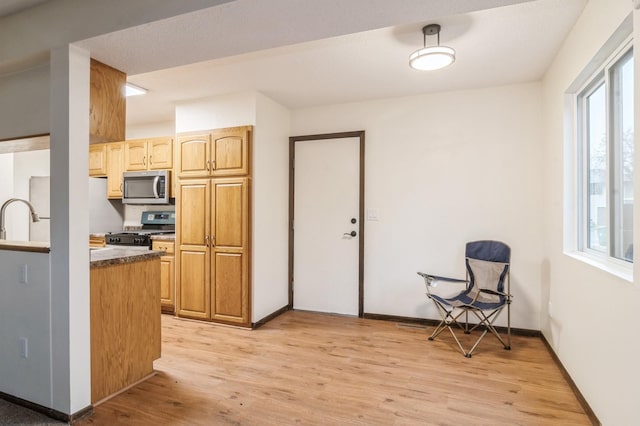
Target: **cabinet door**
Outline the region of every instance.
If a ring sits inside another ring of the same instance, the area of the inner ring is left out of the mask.
[[[160,295],[162,308],[162,312],[167,313],[175,313],[175,275],[174,267],[175,263],[174,252],[174,241],[153,240],[152,245],[153,250],[165,251],[167,255],[160,257],[161,265],[161,288]]]
[[[148,167],[147,144],[146,140],[131,140],[125,142],[125,171],[136,171],[147,170]]]
[[[156,138],[150,139],[147,143],[148,154],[149,156],[148,162],[150,170],[166,169],[168,170],[173,168],[173,138],[162,137],[164,138]]]
[[[160,296],[162,308],[163,311],[173,313],[175,309],[175,287],[174,264],[174,260],[173,256],[163,256],[161,259],[161,287]]]
[[[177,216],[176,221],[179,227],[177,235],[176,286],[177,292],[176,308],[178,316],[199,319],[210,319],[210,254],[209,241],[210,219],[210,188],[211,184],[209,179],[181,181],[178,192]]]
[[[212,320],[246,325],[250,325],[250,305],[248,268],[249,238],[249,178],[224,178],[212,180],[212,233],[211,283],[212,287],[211,300]]]
[[[210,279],[209,258],[210,256],[208,247],[200,247],[186,250],[180,250],[179,262],[180,266],[177,310],[178,316],[199,319],[210,319]]]
[[[101,143],[99,144],[93,144],[89,145],[89,176],[98,177],[103,177],[107,175],[106,147],[107,144]]]
[[[208,178],[195,180],[181,181],[179,187],[177,214],[176,221],[179,225],[178,240],[178,246],[181,248],[187,246],[207,246],[209,242],[210,218],[210,192],[211,182]]]
[[[121,199],[123,194],[122,190],[123,180],[124,156],[124,145],[123,141],[118,143],[110,143],[106,145],[107,168],[107,198],[114,199]]]
[[[192,135],[185,135],[177,137],[176,162],[177,162],[176,169],[179,178],[206,177],[210,174],[211,163],[209,161],[210,153],[209,155],[211,135],[207,134]]]
[[[252,126],[244,126],[214,130],[213,133],[211,147],[212,175],[216,177],[227,176],[235,176],[248,175],[250,170],[249,159],[250,142],[252,131]]]

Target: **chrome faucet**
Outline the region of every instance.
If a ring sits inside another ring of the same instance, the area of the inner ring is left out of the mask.
[[[33,205],[28,201],[23,199],[17,198],[11,198],[3,203],[0,209],[0,240],[6,240],[5,217],[5,211],[9,204],[18,201],[25,203],[29,207],[31,218],[33,222],[39,222],[40,220],[39,216],[35,211]]]

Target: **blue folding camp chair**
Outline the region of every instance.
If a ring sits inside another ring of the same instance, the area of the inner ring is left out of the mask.
[[[491,331],[507,350],[511,350],[510,329],[510,306],[512,298],[510,291],[510,247],[499,241],[476,241],[467,243],[465,252],[467,277],[465,280],[444,277],[418,272],[425,280],[428,298],[434,302],[442,319],[428,340],[434,340],[443,330],[448,329],[465,357],[469,358],[485,335]],[[453,329],[454,324],[468,334],[479,328],[484,330],[469,351],[465,350]],[[440,296],[430,290],[440,284],[465,283],[465,289],[449,297]],[[507,306],[507,343],[505,343],[493,324],[503,310]],[[479,322],[473,324],[469,322],[469,313],[473,313]],[[464,313],[464,325],[459,320]]]

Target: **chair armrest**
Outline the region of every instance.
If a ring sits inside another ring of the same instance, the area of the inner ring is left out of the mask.
[[[435,288],[440,283],[445,283],[452,284],[456,283],[459,284],[463,283],[467,284],[469,281],[460,279],[453,278],[427,274],[426,273],[418,272],[418,275],[422,276],[425,280],[425,283],[428,297],[431,297],[431,287]]]
[[[417,272],[417,274],[423,277],[428,283],[432,281],[454,282],[457,283],[467,283],[470,281],[466,280],[453,278],[434,275],[424,273],[420,272]]]

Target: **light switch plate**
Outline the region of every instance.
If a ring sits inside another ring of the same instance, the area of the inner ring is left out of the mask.
[[[378,221],[379,219],[379,209],[377,208],[368,208],[367,211],[367,220],[370,221]]]

